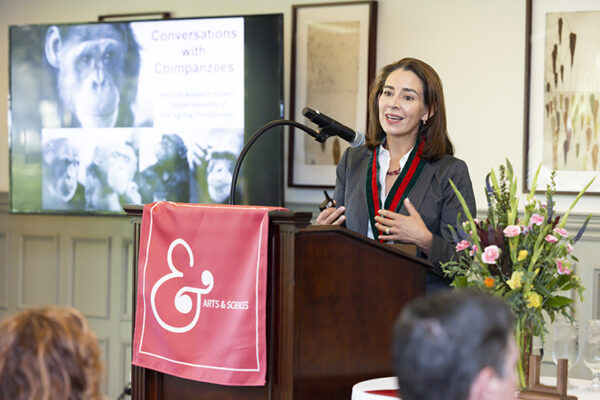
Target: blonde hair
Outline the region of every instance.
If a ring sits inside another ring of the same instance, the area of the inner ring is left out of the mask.
[[[0,322],[0,400],[89,400],[101,398],[99,386],[103,367],[100,357],[100,350],[96,336],[90,329],[84,316],[78,311],[69,307],[46,306],[41,308],[33,308],[22,311]]]

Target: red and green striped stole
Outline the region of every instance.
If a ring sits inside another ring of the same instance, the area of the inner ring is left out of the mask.
[[[418,134],[417,141],[410,154],[400,174],[394,183],[385,200],[383,208],[395,212],[399,211],[404,201],[418,181],[421,173],[427,161],[421,158],[426,140],[421,140]],[[369,161],[366,183],[367,205],[373,236],[376,240],[381,233],[375,226],[375,217],[380,209],[380,195],[381,187],[378,180],[379,172],[379,167],[377,159],[378,147],[372,151]]]

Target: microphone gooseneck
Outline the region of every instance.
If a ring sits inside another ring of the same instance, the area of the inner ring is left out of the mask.
[[[289,120],[274,120],[264,125],[258,129],[243,147],[237,160],[233,171],[230,189],[229,204],[234,206],[236,198],[236,190],[237,182],[243,159],[255,141],[264,133],[268,130],[277,126],[284,125],[292,126],[304,131],[317,141],[323,143],[328,137],[337,136],[345,140],[353,147],[357,147],[363,144],[364,140],[364,135],[360,132],[355,131],[350,128],[315,110],[306,107],[302,110],[302,114],[319,126],[320,130],[316,131],[298,122]]]
[[[235,205],[236,189],[238,177],[243,159],[255,141],[264,133],[268,130],[277,126],[285,125],[294,127],[302,130],[319,142],[324,142],[327,138],[327,136],[295,121],[287,120],[274,120],[260,127],[252,136],[244,146],[241,151],[236,162],[232,176],[232,179],[230,188],[229,205]]]

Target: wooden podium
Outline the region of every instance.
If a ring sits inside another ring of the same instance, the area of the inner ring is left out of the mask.
[[[373,378],[393,375],[391,356],[391,334],[393,323],[403,305],[424,293],[427,263],[421,259],[338,226],[310,226],[311,213],[270,211],[267,304],[267,377],[265,385],[258,387],[218,385],[188,380],[132,365],[132,398],[136,400],[185,399],[219,400],[288,399],[319,400],[350,399],[352,387],[357,382]],[[142,206],[129,206],[124,209],[134,220],[134,238],[133,321],[135,321],[137,277],[137,268],[142,210]]]

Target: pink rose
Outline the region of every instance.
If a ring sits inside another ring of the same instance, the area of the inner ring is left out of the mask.
[[[531,216],[529,221],[530,225],[534,225],[532,224],[538,225],[538,226],[542,224],[544,220],[544,217],[536,213]]]
[[[554,243],[558,242],[558,238],[553,235],[548,234],[545,238],[546,241],[550,243]]]
[[[456,247],[456,252],[464,250],[468,248],[469,248],[469,242],[465,240],[463,240],[457,244]]]
[[[508,225],[503,231],[505,236],[509,238],[517,236],[521,233],[521,229],[519,226],[515,225]]]
[[[568,235],[568,231],[564,228],[556,228],[555,227],[554,232],[563,237],[567,237]]]
[[[574,249],[572,245],[569,243],[568,242],[566,246],[568,254],[571,254]]]
[[[572,272],[571,265],[567,262],[561,259],[556,259],[556,262],[557,270],[560,275],[565,275],[563,274],[570,275]]]
[[[499,248],[495,245],[490,245],[485,248],[483,253],[482,256],[482,261],[487,264],[495,264],[496,261],[499,257],[500,252]]]

